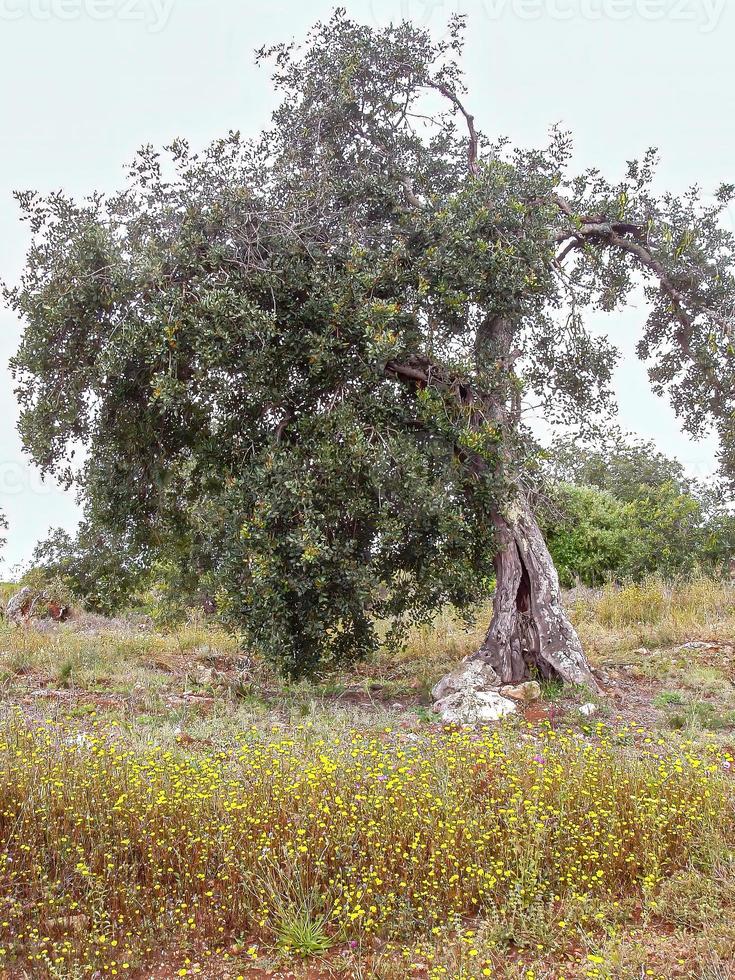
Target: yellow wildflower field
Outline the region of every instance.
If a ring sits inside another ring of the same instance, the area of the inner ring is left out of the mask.
[[[177,975],[195,974],[216,961],[227,976],[238,977],[251,964],[277,957],[317,954],[354,971],[358,952],[374,964],[364,976],[406,976],[451,977],[566,975],[504,972],[503,938],[520,933],[516,952],[562,951],[582,977],[612,977],[597,949],[613,940],[627,918],[655,913],[657,896],[673,875],[734,858],[726,849],[735,843],[735,803],[729,757],[713,743],[710,750],[646,738],[641,730],[597,725],[589,730],[519,727],[477,730],[429,729],[419,734],[389,727],[326,734],[301,724],[288,732],[251,727],[219,750],[194,751],[181,746],[131,746],[100,719],[81,727],[71,719],[34,721],[14,711],[3,725],[0,743],[0,957],[10,977],[143,976],[146,961],[166,944],[173,944],[182,963]],[[538,935],[523,938],[523,921],[534,923]]]

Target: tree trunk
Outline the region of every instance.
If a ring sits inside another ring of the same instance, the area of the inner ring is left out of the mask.
[[[528,506],[524,504],[509,512],[494,515],[498,548],[496,559],[496,588],[493,604],[493,616],[484,643],[472,658],[493,666],[501,684],[516,684],[529,679],[560,679],[568,683],[584,684],[597,691],[598,686],[585,657],[579,637],[563,609],[558,575],[540,529]]]
[[[477,652],[469,656],[459,668],[441,680],[433,690],[435,701],[453,705],[458,697],[473,697],[480,690],[499,691],[505,685],[516,685],[528,680],[559,679],[565,682],[585,685],[593,691],[600,691],[599,686],[586,659],[577,633],[563,610],[558,575],[542,534],[526,502],[494,516],[498,548],[495,560],[496,580],[492,619],[484,642]]]
[[[586,660],[579,637],[563,610],[558,575],[542,534],[526,500],[518,497],[514,505],[492,515],[496,533],[496,590],[493,603],[493,617],[485,640],[480,649],[433,688],[434,700],[445,704],[448,717],[481,717],[507,711],[507,699],[488,696],[478,708],[473,693],[497,691],[505,685],[516,685],[526,680],[558,678],[567,683],[584,684],[594,691],[600,689]],[[389,361],[385,372],[417,390],[430,385],[451,394],[464,409],[473,408],[472,417],[463,416],[463,422],[477,429],[489,419],[499,431],[515,432],[520,421],[520,387],[512,365],[521,352],[511,349],[520,324],[504,316],[489,315],[478,330],[476,348],[478,367],[494,363],[496,375],[481,393],[470,382],[451,376],[419,354],[405,363]],[[458,456],[478,478],[489,470],[487,459],[460,446],[454,446]],[[507,445],[496,478],[514,473],[510,451]],[[465,697],[471,704],[457,706]]]

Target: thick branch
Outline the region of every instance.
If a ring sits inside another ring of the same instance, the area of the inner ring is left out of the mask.
[[[497,400],[490,393],[477,391],[466,378],[451,372],[422,355],[414,355],[405,362],[389,361],[384,368],[386,374],[408,383],[420,389],[430,385],[446,390],[451,394],[458,404],[465,407],[472,406],[478,414],[484,416]],[[496,411],[492,417],[497,422],[498,416]]]
[[[658,280],[661,288],[671,301],[676,317],[687,332],[692,330],[694,317],[686,308],[687,298],[683,292],[675,286],[662,264],[645,244],[645,234],[639,226],[624,222],[609,222],[602,217],[578,219],[580,223],[577,227],[560,232],[556,237],[557,244],[568,243],[557,258],[557,262],[561,262],[572,251],[588,243],[609,245],[635,257],[641,266],[653,274]],[[703,307],[700,311],[706,315],[730,337],[734,326],[712,310]],[[553,199],[563,213],[574,221],[575,217],[570,205],[562,198],[557,196]]]

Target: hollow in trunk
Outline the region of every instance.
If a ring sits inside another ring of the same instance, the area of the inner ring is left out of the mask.
[[[492,619],[485,640],[479,650],[466,659],[462,665],[439,682],[434,689],[435,700],[479,690],[499,690],[505,685],[517,685],[528,680],[560,679],[564,682],[585,685],[593,691],[600,689],[585,656],[577,633],[563,609],[558,575],[540,529],[527,503],[494,515],[497,546],[495,562],[496,580]]]
[[[495,514],[498,550],[496,558],[496,590],[493,602],[493,615],[485,641],[474,657],[492,666],[502,684],[515,684],[531,678],[552,679],[557,678],[569,683],[585,684],[595,690],[599,688],[585,657],[579,637],[563,608],[558,575],[540,529],[526,504],[504,514]]]

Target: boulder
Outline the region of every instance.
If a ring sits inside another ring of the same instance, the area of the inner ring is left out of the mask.
[[[65,622],[71,614],[70,608],[54,600],[50,600],[46,594],[35,590],[28,586],[24,586],[10,598],[5,609],[5,616],[7,621],[16,625],[33,620],[49,619],[54,622]]]
[[[37,593],[27,585],[13,595],[9,600],[4,613],[9,623],[18,624],[29,618],[33,611],[33,608],[38,599]]]
[[[504,697],[496,691],[487,691],[466,689],[448,695],[434,703],[434,711],[440,715],[443,722],[466,725],[499,721],[505,717],[516,713],[516,704],[511,700]]]
[[[496,689],[500,686],[500,679],[492,666],[479,659],[466,659],[453,671],[441,679],[432,690],[433,701],[439,702],[452,695]]]
[[[530,681],[515,685],[511,685],[500,687],[500,693],[505,697],[517,701],[521,701],[528,702],[540,699],[542,694],[540,685],[535,681]]]

